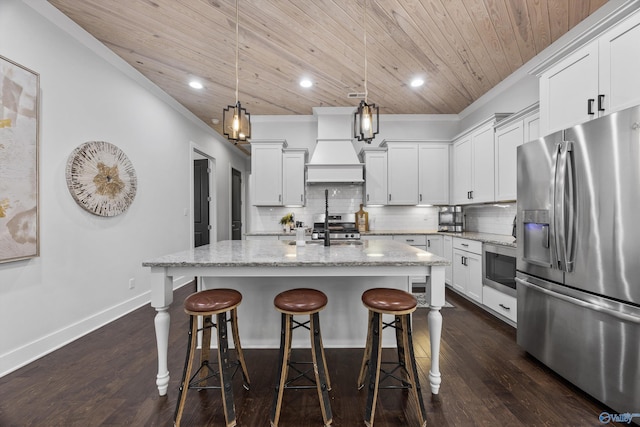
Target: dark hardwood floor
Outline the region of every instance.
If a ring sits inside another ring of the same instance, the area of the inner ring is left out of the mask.
[[[155,311],[146,306],[0,379],[0,426],[171,426],[186,347],[188,322],[180,303],[194,289],[191,284],[175,292],[170,335],[169,366],[171,377],[168,396],[159,397],[154,379],[157,369],[153,323]],[[447,298],[455,307],[442,310],[444,321],[441,352],[442,387],[437,397],[429,393],[428,374],[430,359],[427,323],[427,309],[417,309],[413,319],[416,354],[429,426],[600,426],[598,416],[603,411],[611,411],[556,375],[520,349],[515,342],[515,330],[447,289]],[[278,350],[245,350],[252,385],[250,392],[243,389],[239,377],[234,384],[238,426],[268,426]],[[362,426],[365,392],[355,389],[362,349],[327,349],[326,354],[332,381],[331,401],[335,426]],[[312,390],[289,390],[285,392],[280,427],[321,426],[322,420],[316,392]],[[219,390],[191,391],[187,397],[183,426],[224,425]],[[375,427],[416,425],[412,411],[407,408],[407,393],[401,390],[381,390],[375,421]],[[31,316],[29,321],[46,321]],[[240,318],[239,323],[251,320]]]

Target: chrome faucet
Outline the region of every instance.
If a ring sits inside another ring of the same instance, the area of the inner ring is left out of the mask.
[[[324,246],[330,246],[330,240],[329,219],[328,198],[328,189],[325,189],[325,211],[324,232]]]

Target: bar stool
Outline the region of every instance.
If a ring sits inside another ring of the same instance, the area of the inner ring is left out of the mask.
[[[358,379],[358,390],[364,386],[365,375],[368,375],[368,393],[365,414],[365,424],[369,427],[373,427],[378,392],[379,388],[409,388],[410,398],[415,405],[420,427],[426,426],[426,414],[419,381],[413,346],[411,328],[411,314],[417,308],[417,301],[413,295],[402,290],[383,288],[375,288],[365,291],[362,295],[362,301],[369,312],[369,323],[365,350]],[[382,330],[388,327],[395,327],[397,346],[398,362],[381,362],[382,343],[381,336]],[[380,383],[389,378],[400,381],[401,385],[382,387]],[[386,314],[394,316],[394,321],[386,324],[381,316]],[[392,369],[388,370],[382,369],[382,364],[392,365]],[[400,370],[400,379],[395,373]]]
[[[281,314],[281,337],[279,357],[278,380],[275,391],[271,414],[271,426],[277,427],[279,421],[284,389],[304,389],[317,388],[324,425],[328,427],[332,422],[332,413],[328,393],[331,388],[322,341],[319,318],[319,313],[327,305],[327,297],[323,292],[312,289],[300,288],[285,291],[277,295],[274,300],[275,307]],[[292,331],[298,327],[302,327],[310,331],[312,362],[295,362],[291,360],[291,353]],[[295,381],[303,378],[315,384],[313,385],[290,385]],[[302,323],[295,321],[292,316],[309,315],[309,320]],[[312,364],[312,368],[305,371],[295,366]],[[296,376],[288,381],[289,368],[296,372]],[[311,378],[307,375],[313,369],[316,378]]]
[[[230,289],[213,289],[193,293],[184,300],[184,311],[190,315],[190,326],[186,359],[174,417],[175,427],[180,425],[188,389],[221,389],[222,395],[223,408],[227,427],[232,427],[236,425],[236,420],[232,386],[232,379],[239,366],[242,372],[244,388],[248,390],[250,382],[239,338],[237,322],[237,308],[243,299],[240,292]],[[217,328],[217,349],[218,371],[213,370],[210,363],[211,328]],[[233,339],[237,355],[237,361],[231,362],[229,354],[227,324],[230,320]],[[192,376],[193,366],[197,341],[197,334],[202,331],[200,366]],[[207,386],[207,380],[214,377],[218,378],[220,385]],[[202,327],[198,327],[197,316],[203,316]],[[230,319],[227,319],[227,313],[230,313]],[[212,322],[215,314],[216,322]]]

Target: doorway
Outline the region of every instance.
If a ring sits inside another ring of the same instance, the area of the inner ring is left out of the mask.
[[[210,244],[210,232],[211,228],[210,219],[210,203],[211,199],[209,189],[210,176],[211,170],[209,166],[209,160],[205,158],[203,159],[195,159],[193,163],[194,177],[194,210],[193,214],[194,228],[194,247]]]
[[[231,236],[232,240],[242,240],[242,176],[241,172],[233,168],[231,170],[231,223]]]

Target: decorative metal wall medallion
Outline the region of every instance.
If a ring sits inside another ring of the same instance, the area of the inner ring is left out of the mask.
[[[110,143],[102,141],[91,141],[83,144],[76,148],[69,156],[66,168],[66,179],[68,188],[73,198],[82,208],[95,215],[108,217],[118,215],[126,211],[135,198],[137,187],[137,179],[135,169],[125,153],[116,146]]]

